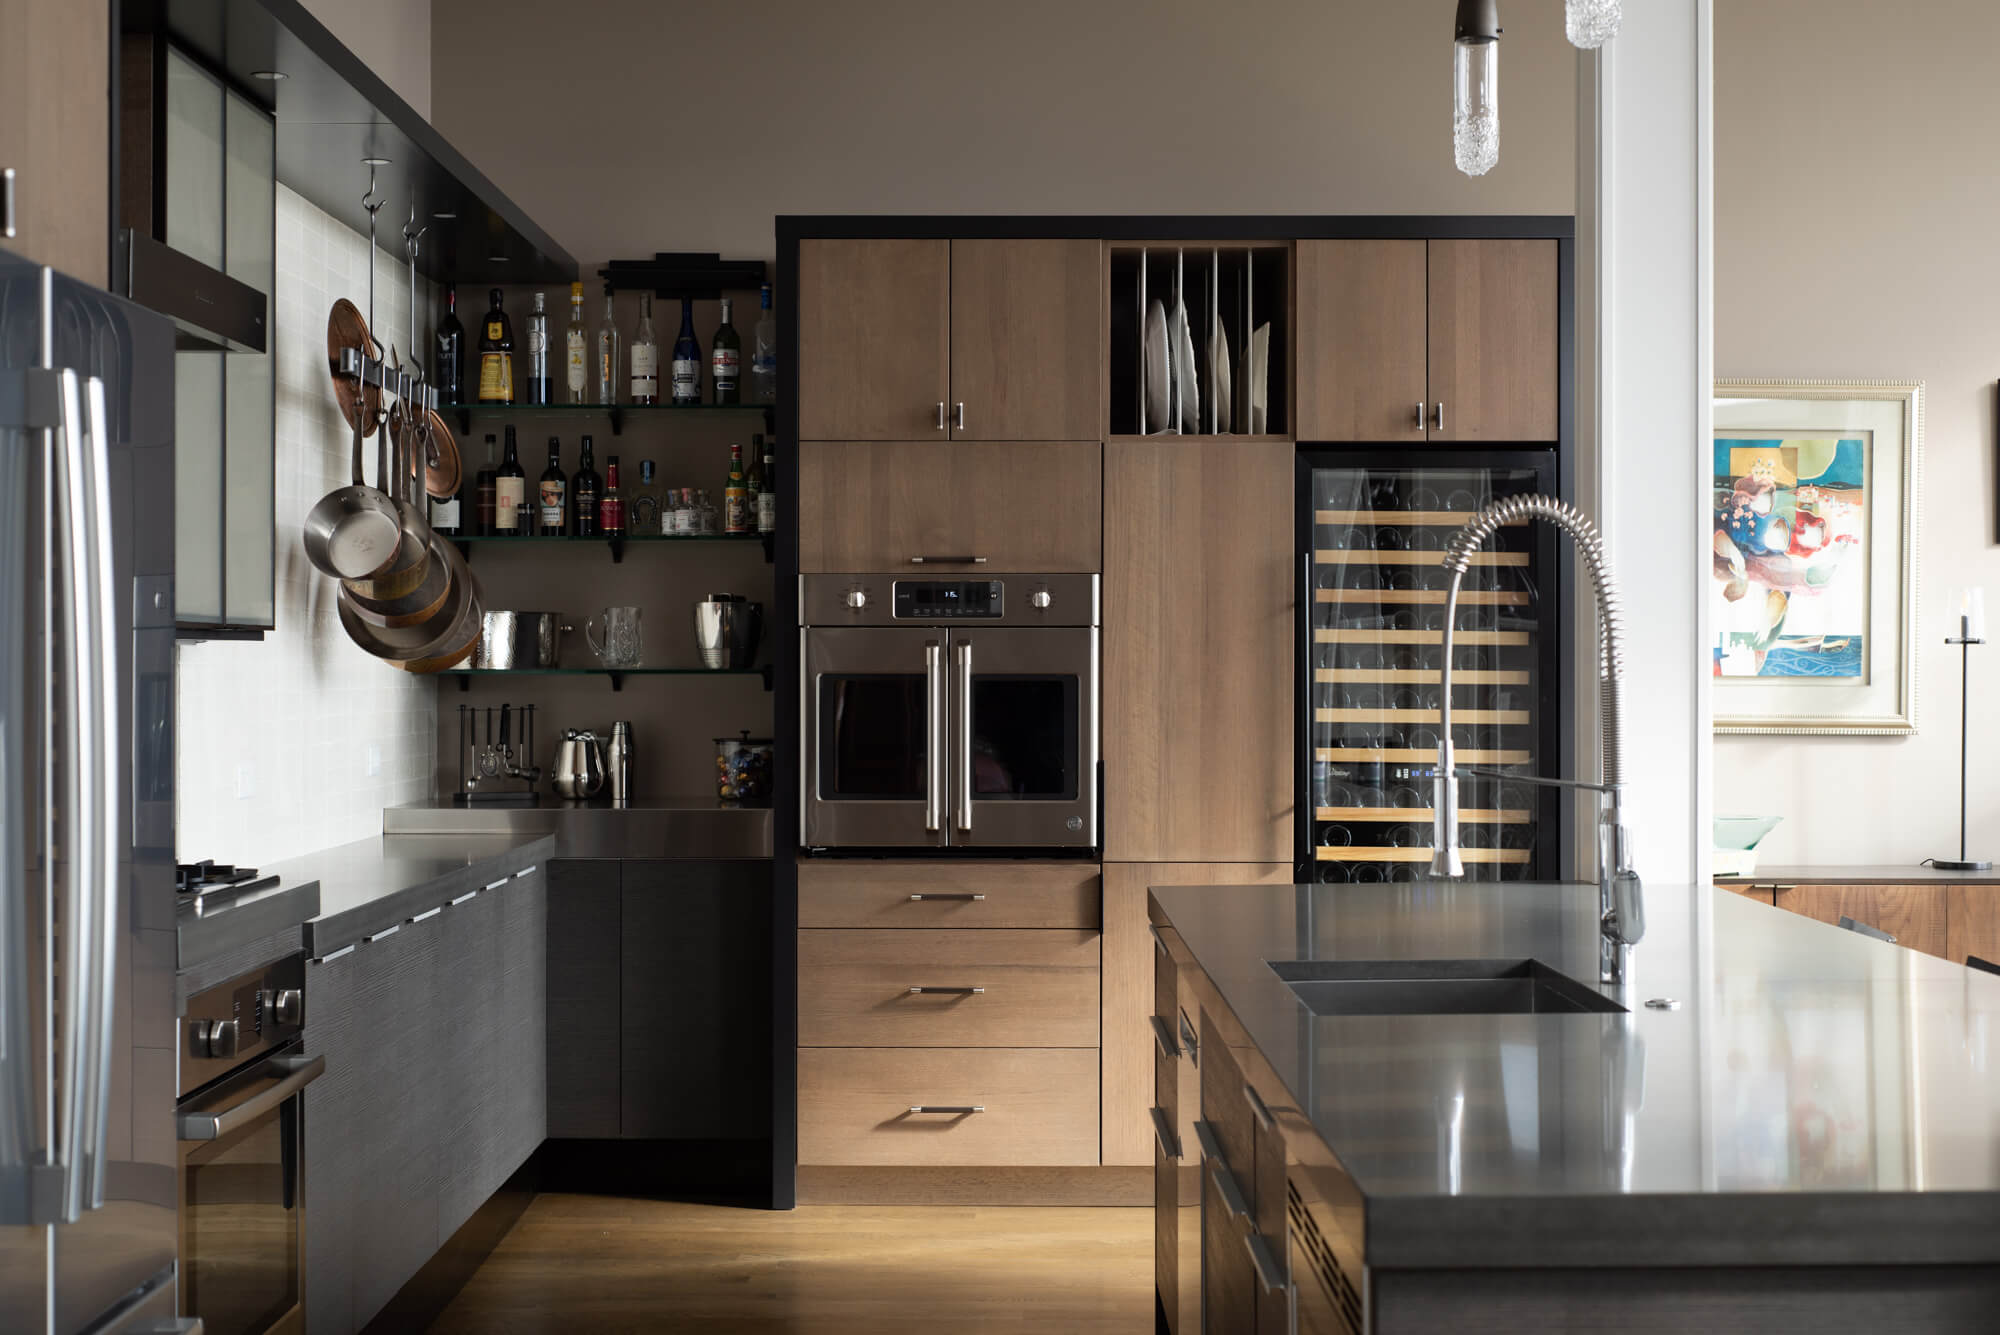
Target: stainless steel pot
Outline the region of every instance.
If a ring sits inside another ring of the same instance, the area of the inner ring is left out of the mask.
[[[599,740],[592,731],[571,729],[565,732],[552,772],[553,789],[558,796],[570,800],[588,799],[597,795],[604,785],[605,773],[603,756]]]
[[[474,667],[481,669],[552,669],[560,666],[561,634],[575,627],[563,624],[562,614],[551,612],[489,610],[484,613],[481,638],[475,652]]]

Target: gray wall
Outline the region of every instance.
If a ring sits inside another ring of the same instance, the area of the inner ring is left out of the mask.
[[[1978,0],[1923,0],[1884,11],[1854,1],[1811,9],[1771,0],[1715,6],[1716,261],[1715,365],[1718,376],[1923,379],[1928,387],[1917,609],[1919,735],[1905,739],[1717,738],[1713,750],[1718,814],[1782,814],[1785,820],[1763,845],[1772,863],[1910,862],[1956,850],[1960,657],[1942,643],[1965,584],[1983,584],[2000,599],[2000,548],[1995,545],[1995,379],[2000,376],[2000,271],[1988,257],[2000,226],[2000,183],[1985,142],[2000,110],[1989,54],[2000,42],[2000,10]],[[2000,842],[2000,767],[1991,758],[2000,718],[2000,647],[1973,651],[1971,828],[1988,831],[1987,857]]]
[[[411,106],[428,119],[431,113],[431,38],[433,7],[429,0],[301,0],[307,9]]]

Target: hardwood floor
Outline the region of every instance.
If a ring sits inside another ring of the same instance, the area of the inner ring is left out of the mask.
[[[816,1206],[781,1212],[688,1203],[546,1193],[536,1201],[431,1329],[433,1335],[667,1331],[813,1335],[1057,1331],[1088,1335],[1141,1335],[1154,1329],[1150,1209]]]

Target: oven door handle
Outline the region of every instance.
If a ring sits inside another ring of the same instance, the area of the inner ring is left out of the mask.
[[[956,800],[956,830],[968,834],[973,830],[973,788],[974,780],[972,698],[973,666],[973,647],[970,641],[955,641],[953,647],[955,657],[958,695],[957,726],[957,746],[959,767]]]
[[[295,1096],[326,1071],[326,1059],[322,1056],[274,1058],[263,1064],[264,1073],[283,1076],[278,1083],[220,1113],[189,1113],[176,1116],[178,1137],[182,1141],[209,1141],[221,1139],[265,1116]]]
[[[942,644],[931,640],[924,645],[926,681],[926,796],[925,829],[927,833],[937,833],[943,825],[945,800],[945,763],[942,753],[946,728],[945,682],[942,661]]]

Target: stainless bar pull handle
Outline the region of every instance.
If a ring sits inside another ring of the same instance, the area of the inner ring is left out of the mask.
[[[1148,1020],[1161,1053],[1169,1058],[1178,1059],[1182,1054],[1169,1025],[1158,1015],[1150,1015]]]
[[[910,563],[914,565],[932,564],[981,565],[987,564],[988,558],[982,555],[926,555],[911,556]]]
[[[10,167],[0,171],[0,233],[9,239],[16,237],[16,212],[15,208],[16,186],[16,170]]]
[[[386,928],[371,935],[364,936],[361,941],[371,944],[397,934],[401,929],[401,923]]]
[[[1247,1082],[1242,1087],[1244,1097],[1260,1126],[1267,1131],[1275,1129],[1275,1118],[1261,1097]]]
[[[973,657],[972,645],[968,642],[955,644],[958,696],[957,733],[959,770],[958,777],[956,829],[969,834],[973,829],[973,736],[972,703]]]
[[[441,905],[413,916],[405,921],[407,925],[414,925],[438,916],[444,911],[445,906]]]
[[[929,1114],[962,1116],[986,1112],[984,1105],[909,1105],[908,1112],[912,1114]]]
[[[1149,933],[1157,951],[1162,954],[1170,953],[1162,936],[1157,926],[1149,923],[1148,927]]]
[[[1426,424],[1426,403],[1419,400],[1416,404],[1416,411],[1415,426],[1419,431],[1423,430]]]
[[[92,1158],[88,1200],[92,1209],[103,1207],[109,1149],[118,945],[122,930],[120,856],[124,841],[118,781],[120,749],[118,710],[114,694],[118,681],[118,608],[114,587],[108,415],[104,381],[92,375],[84,387],[91,443],[86,455],[87,536],[91,546],[92,636],[96,666],[92,695],[97,744],[92,769],[93,827],[100,846],[96,852],[98,886],[95,1036],[90,1139]]]
[[[931,641],[924,645],[926,688],[926,788],[925,831],[935,834],[942,826],[945,801],[944,763],[942,749],[945,730],[945,689],[942,662],[941,642]]]
[[[955,404],[955,424],[956,430],[963,432],[966,428],[965,406],[962,401]]]
[[[912,985],[906,990],[911,994],[983,995],[987,990],[982,986],[948,986]]]
[[[1284,1291],[1288,1282],[1284,1269],[1273,1254],[1266,1240],[1259,1233],[1251,1232],[1245,1235],[1244,1240],[1262,1288],[1266,1293],[1279,1293]]]
[[[1250,1213],[1249,1206],[1225,1160],[1219,1154],[1210,1157],[1209,1163],[1225,1208],[1232,1217],[1247,1218]]]
[[[1221,1153],[1212,1128],[1206,1120],[1197,1120],[1192,1124],[1196,1135],[1198,1148],[1203,1159],[1221,1160]]]
[[[1445,405],[1443,401],[1438,401],[1435,406],[1435,429],[1441,432],[1445,430]]]
[[[507,883],[510,877],[504,876],[493,882],[485,884],[482,888],[482,891],[493,891],[504,887]]]
[[[62,804],[71,818],[56,823],[61,832],[60,865],[52,846],[48,875],[56,876],[58,864],[66,877],[63,932],[62,999],[61,1142],[54,1161],[61,1174],[60,1218],[64,1223],[78,1220],[85,1187],[85,1145],[88,1131],[91,1016],[95,933],[92,925],[94,836],[89,828],[94,806],[87,797],[88,769],[96,752],[92,709],[85,697],[86,684],[95,680],[97,665],[90,651],[93,620],[86,612],[90,555],[81,501],[84,449],[79,423],[81,416],[80,381],[73,370],[57,371],[58,417],[47,518],[52,533],[60,520],[65,550],[46,553],[60,564],[61,598],[65,614],[62,716],[68,720],[76,761],[66,767]],[[56,515],[54,487],[61,488],[64,511]]]
[[[936,406],[936,429],[942,432],[947,429],[946,410],[946,405],[945,401],[939,401]]]
[[[1181,1155],[1178,1140],[1172,1130],[1166,1115],[1161,1108],[1154,1106],[1149,1111],[1158,1143],[1163,1154],[1170,1161],[1180,1161]]]
[[[983,893],[974,893],[954,892],[948,893],[928,892],[926,893],[910,893],[909,900],[913,902],[932,901],[950,901],[971,902],[984,901],[987,896]]]
[[[272,1059],[264,1064],[263,1073],[282,1076],[277,1083],[223,1112],[212,1114],[184,1114],[177,1118],[178,1139],[185,1141],[207,1141],[220,1139],[254,1122],[297,1094],[325,1072],[326,1062],[323,1056]]]

